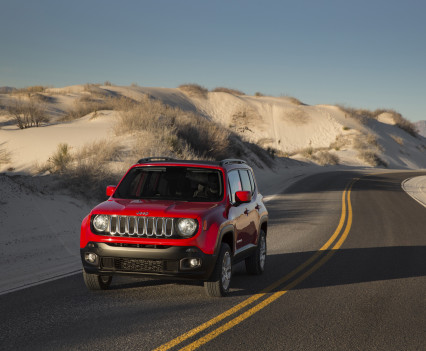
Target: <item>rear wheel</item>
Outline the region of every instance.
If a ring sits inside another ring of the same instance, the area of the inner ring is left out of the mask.
[[[232,263],[231,250],[228,244],[222,243],[218,259],[217,260],[215,268],[209,281],[204,282],[205,289],[208,296],[215,297],[219,297],[226,296],[229,292],[232,274]]]
[[[83,275],[84,281],[86,285],[89,290],[104,290],[108,289],[110,285],[112,280],[112,276],[104,276],[93,274],[86,273],[83,269]]]
[[[254,253],[249,257],[245,261],[246,269],[249,274],[258,275],[262,274],[264,270],[265,266],[267,249],[266,244],[266,237],[265,232],[261,229],[259,238],[258,245]]]

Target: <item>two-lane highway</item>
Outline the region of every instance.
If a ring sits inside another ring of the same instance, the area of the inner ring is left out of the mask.
[[[267,204],[271,218],[268,233],[268,255],[266,273],[259,277],[247,275],[242,264],[235,267],[231,295],[226,298],[208,299],[201,284],[126,278],[115,279],[111,290],[103,292],[87,292],[80,274],[5,295],[0,297],[0,349],[83,349],[176,350],[180,349],[291,350],[325,349],[330,350],[425,350],[426,326],[426,209],[402,191],[400,182],[416,173],[390,173],[366,176],[353,172],[331,172],[305,178]]]

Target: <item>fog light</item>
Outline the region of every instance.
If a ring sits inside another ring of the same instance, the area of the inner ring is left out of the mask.
[[[96,262],[97,260],[97,255],[94,253],[93,253],[90,252],[85,254],[85,259],[87,262],[92,264]]]
[[[189,260],[189,264],[191,268],[193,268],[197,267],[201,265],[201,260],[197,258],[192,258]]]

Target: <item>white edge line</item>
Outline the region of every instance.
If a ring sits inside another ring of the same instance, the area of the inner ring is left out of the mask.
[[[402,180],[401,187],[404,191],[407,194],[416,201],[423,206],[426,207],[426,203],[425,203],[421,200],[417,198],[411,193],[406,189],[405,183],[414,178],[413,177],[409,178],[408,178],[403,181]]]
[[[55,276],[43,279],[37,282],[25,284],[20,286],[4,290],[0,292],[0,296],[3,295],[21,290],[39,285],[53,281],[63,278],[67,277],[81,273],[81,270],[76,270],[76,271],[64,273],[64,274],[55,275]]]

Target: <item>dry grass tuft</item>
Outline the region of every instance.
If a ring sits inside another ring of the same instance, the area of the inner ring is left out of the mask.
[[[387,167],[387,163],[378,156],[377,152],[383,150],[382,146],[378,142],[376,136],[372,134],[363,135],[355,139],[353,145],[354,149],[358,151],[358,157],[365,162],[370,165],[374,167],[380,166]]]
[[[62,117],[61,121],[69,121],[77,119],[85,116],[90,113],[99,111],[104,110],[111,110],[126,111],[133,108],[137,103],[136,101],[124,96],[116,97],[108,97],[104,99],[100,99],[94,98],[90,95],[83,95],[74,102],[74,107],[66,112],[64,116]]]
[[[375,167],[380,166],[387,167],[388,165],[385,161],[380,158],[377,154],[370,150],[363,150],[358,153],[358,157],[370,165]]]
[[[84,146],[78,150],[73,152],[68,144],[59,144],[56,151],[48,160],[45,164],[37,167],[37,171],[42,173],[47,172],[58,175],[64,187],[72,191],[89,199],[96,199],[101,200],[105,198],[105,187],[109,184],[116,184],[125,170],[121,168],[119,172],[114,172],[111,168],[108,162],[117,160],[120,156],[120,147],[107,140],[103,140],[90,144]]]
[[[211,91],[214,92],[222,92],[238,96],[245,95],[245,93],[239,90],[227,88],[225,87],[217,87]]]
[[[286,95],[281,95],[281,97],[296,105],[301,105],[305,106],[307,105],[300,100],[294,97]]]
[[[178,86],[178,88],[188,95],[192,97],[199,97],[206,98],[208,94],[208,89],[200,85],[192,83],[193,84],[183,84]]]
[[[338,165],[340,161],[338,156],[329,152],[330,151],[319,151],[318,153],[314,155],[314,160],[323,166],[328,165]]]
[[[230,142],[230,137],[231,133],[225,128],[194,113],[165,105],[158,101],[146,98],[132,109],[121,113],[120,118],[115,128],[116,135],[120,135],[128,133],[143,132],[148,132],[156,137],[160,142],[169,147],[169,151],[174,153],[181,157],[186,157],[189,149],[193,150],[191,156],[197,157],[219,159],[227,157],[232,153],[232,146]]]
[[[358,119],[361,123],[365,124],[371,119],[377,119],[380,114],[385,113],[390,113],[392,116],[396,126],[405,131],[414,137],[418,137],[418,130],[416,126],[411,122],[404,118],[401,114],[394,110],[390,109],[377,109],[373,111],[365,109],[358,109],[352,108],[342,105],[336,105],[346,114],[353,118]]]
[[[11,92],[14,94],[24,94],[30,96],[33,94],[38,93],[40,93],[44,92],[47,88],[47,87],[39,85],[35,85],[37,86],[30,86],[23,88],[19,89],[15,89]]]
[[[308,147],[303,149],[298,152],[299,153],[304,157],[310,159],[313,157],[314,152],[314,148],[311,146]]]
[[[399,113],[393,110],[388,110],[390,111],[386,111],[391,113],[394,120],[396,126],[410,134],[410,135],[414,137],[418,137],[419,132],[418,129],[415,124],[414,124],[406,119]]]
[[[42,165],[37,167],[37,171],[42,173],[47,172],[59,174],[63,174],[68,170],[70,165],[74,158],[71,154],[71,149],[69,145],[65,143],[60,143],[62,144],[58,144],[57,149],[54,154],[50,157],[46,163]]]
[[[404,140],[401,137],[393,135],[390,135],[390,136],[395,142],[401,146],[405,145],[404,144]]]

